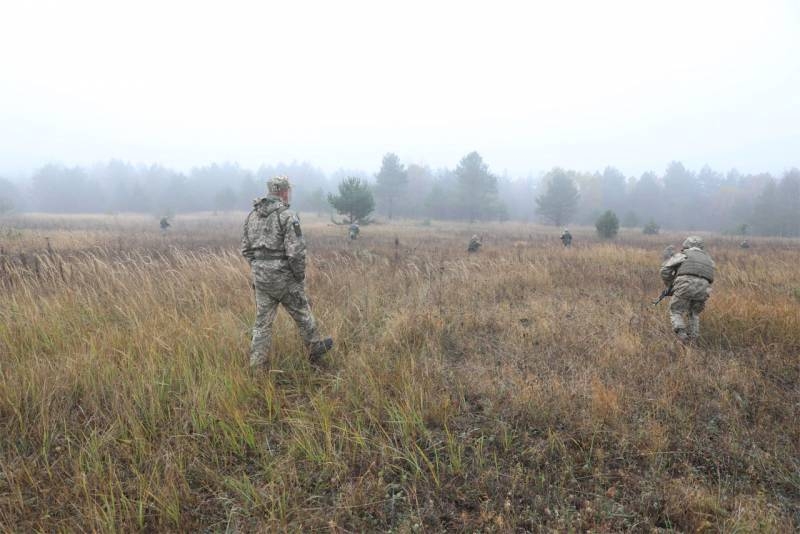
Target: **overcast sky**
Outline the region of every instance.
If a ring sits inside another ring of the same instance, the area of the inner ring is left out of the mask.
[[[662,170],[674,158],[695,169],[706,163],[721,170],[781,172],[800,163],[800,2],[790,0],[592,1],[319,1],[73,1],[0,0],[0,173],[20,175],[48,162],[83,164],[117,158],[139,163],[160,163],[184,170],[214,161],[236,161],[247,167],[293,160],[308,161],[330,172],[341,167],[376,171],[385,152],[394,151],[406,162],[452,167],[469,151],[478,150],[494,172],[524,175],[557,165],[589,171],[613,164],[629,175]]]

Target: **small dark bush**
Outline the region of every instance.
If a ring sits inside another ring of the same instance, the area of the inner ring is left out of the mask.
[[[596,226],[597,232],[600,237],[608,239],[615,237],[619,228],[619,221],[614,211],[608,210],[597,219]]]

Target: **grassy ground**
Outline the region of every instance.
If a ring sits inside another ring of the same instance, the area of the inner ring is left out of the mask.
[[[164,530],[487,531],[792,531],[800,527],[800,278],[800,242],[752,239],[753,249],[740,250],[732,239],[705,236],[719,269],[698,345],[681,347],[671,337],[664,303],[657,309],[649,304],[661,289],[657,271],[662,248],[684,236],[644,236],[633,230],[606,244],[578,228],[572,250],[563,250],[553,229],[519,224],[468,225],[408,222],[365,227],[358,243],[347,243],[344,229],[310,217],[304,226],[311,257],[307,281],[315,313],[338,347],[322,371],[307,365],[296,329],[284,312],[277,319],[270,370],[253,376],[247,368],[249,330],[254,313],[248,266],[237,253],[241,215],[179,217],[165,236],[151,217],[27,216],[0,222],[0,524],[8,531],[97,531]],[[465,251],[470,234],[484,233],[484,250],[469,257]]]

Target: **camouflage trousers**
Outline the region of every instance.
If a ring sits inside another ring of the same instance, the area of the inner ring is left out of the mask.
[[[272,335],[272,326],[280,303],[295,322],[306,345],[319,340],[319,333],[306,296],[304,283],[296,281],[284,260],[255,260],[251,264],[256,303],[256,316],[252,334],[250,357],[251,367],[265,363],[271,343]]]
[[[676,278],[673,285],[673,294],[669,306],[669,315],[673,330],[681,339],[695,339],[699,337],[700,329],[699,315],[703,311],[706,301],[711,293],[711,284],[706,280],[697,276],[681,275]]]

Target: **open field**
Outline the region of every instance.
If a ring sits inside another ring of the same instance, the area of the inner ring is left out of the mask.
[[[563,250],[553,228],[511,223],[478,225],[406,222],[364,227],[359,242],[347,243],[344,228],[304,216],[310,259],[307,281],[316,316],[338,345],[324,370],[307,365],[298,333],[285,312],[277,316],[271,370],[252,376],[246,363],[254,307],[247,263],[237,254],[242,214],[178,217],[171,231],[161,236],[154,218],[134,216],[28,216],[0,221],[0,528],[6,531],[261,531],[274,530],[375,531],[654,531],[789,532],[800,526],[800,241],[751,239],[753,249],[739,250],[733,238],[705,236],[719,271],[697,346],[678,346],[670,333],[665,301],[657,309],[649,303],[661,290],[658,267],[665,244],[679,244],[684,235],[647,236],[628,230],[612,243],[600,243],[588,229],[577,229],[572,250]],[[474,256],[465,253],[470,234],[484,233],[484,249]]]

